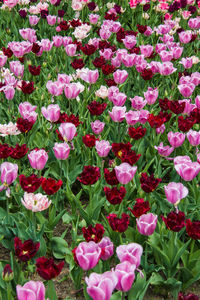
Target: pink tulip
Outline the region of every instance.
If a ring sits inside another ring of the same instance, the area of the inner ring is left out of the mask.
[[[189,31],[184,31],[180,33],[179,34],[179,38],[181,43],[186,44],[190,42],[192,37],[192,33]]]
[[[97,81],[99,77],[99,73],[98,70],[88,70],[85,72],[81,72],[80,77],[83,80],[88,83],[93,84],[97,82],[95,81]]]
[[[8,86],[3,87],[3,91],[5,96],[7,100],[12,100],[14,98],[15,92],[15,88],[14,90],[13,86],[8,85]]]
[[[189,141],[192,146],[198,146],[200,143],[200,131],[196,132],[198,131],[189,130],[188,134],[187,132],[187,137]]]
[[[57,81],[58,81],[63,84],[67,84],[71,82],[70,81],[72,80],[72,77],[66,74],[61,74],[59,73],[57,77]]]
[[[128,125],[134,125],[138,122],[140,121],[140,112],[138,111],[133,111],[131,110],[125,114],[125,118]]]
[[[48,25],[52,26],[55,25],[57,16],[53,15],[48,15],[46,18]]]
[[[63,46],[66,47],[67,45],[72,43],[73,42],[72,37],[66,36],[64,36],[63,39]]]
[[[1,68],[6,64],[7,60],[7,56],[6,56],[2,54],[0,54],[0,66]]]
[[[127,49],[132,49],[136,44],[137,43],[136,38],[134,35],[126,35],[124,39],[122,40],[124,45]]]
[[[106,40],[109,39],[112,33],[109,28],[105,27],[103,29],[102,27],[99,31],[99,34],[102,40]]]
[[[122,122],[124,120],[126,109],[126,107],[124,107],[114,106],[111,112],[109,110],[108,112],[111,118],[114,122]]]
[[[116,57],[115,57],[111,59],[111,62],[112,66],[116,67],[114,68],[119,68],[121,65],[121,61]]]
[[[113,74],[113,76],[115,83],[119,84],[123,84],[126,80],[128,76],[128,72],[125,70],[116,70]]]
[[[160,127],[156,128],[156,133],[159,134],[163,134],[166,128],[164,124],[163,123]]]
[[[40,18],[34,15],[29,15],[29,22],[31,26],[33,26],[37,25],[40,19]]]
[[[32,150],[28,155],[28,158],[32,168],[34,169],[41,170],[43,169],[48,159],[48,155],[46,151],[43,149],[34,149],[36,150]]]
[[[191,57],[185,57],[187,58],[182,58],[182,59],[179,63],[183,65],[185,69],[190,69],[192,67],[193,63],[193,61]]]
[[[190,18],[188,22],[188,26],[192,29],[200,29],[200,18],[199,17],[197,18]]]
[[[200,95],[197,95],[195,99],[195,103],[197,108],[200,109]]]
[[[160,53],[162,51],[167,49],[166,45],[162,43],[157,43],[155,47],[155,51],[156,53]]]
[[[121,263],[122,262],[127,261],[131,263],[131,264],[136,266],[136,268],[138,268],[140,264],[141,257],[143,250],[142,246],[136,243],[132,243],[125,245],[121,245],[117,247],[116,252],[117,255]]]
[[[126,54],[122,57],[122,61],[126,68],[127,67],[133,67],[135,64],[136,63],[135,58],[136,58],[136,54]]]
[[[59,81],[51,82],[53,81],[49,80],[46,85],[46,87],[51,95],[56,96],[58,96],[62,94],[63,93],[64,85]]]
[[[90,14],[89,16],[89,20],[91,24],[97,24],[98,20],[100,16],[96,14]]]
[[[118,281],[114,271],[109,271],[102,274],[94,273],[90,274],[89,278],[87,277],[86,276],[85,281],[87,285],[87,292],[93,300],[109,300],[111,297],[112,293],[114,290]]]
[[[131,289],[133,282],[135,278],[135,273],[136,266],[128,261],[124,261],[116,266],[115,269],[115,275],[117,276],[118,282],[116,286],[116,289],[121,291],[126,292]]]
[[[182,160],[180,156],[174,159],[175,168],[177,172],[181,177],[182,178],[186,181],[190,181],[194,179],[198,174],[200,171],[200,164],[197,162],[192,162],[189,157],[186,159]]]
[[[172,60],[173,58],[173,53],[168,51],[163,50],[163,52],[162,50],[159,54],[162,61],[163,62],[168,62]]]
[[[166,157],[168,156],[173,152],[174,148],[174,147],[167,146],[163,146],[163,145],[162,141],[159,146],[154,146],[154,147],[158,152],[161,156],[166,156]]]
[[[53,41],[52,43],[49,39],[42,39],[40,43],[40,44],[42,47],[43,51],[50,51],[53,45]]]
[[[98,244],[98,245],[101,249],[101,254],[100,258],[103,260],[107,260],[108,259],[113,255],[114,251],[114,245],[111,241],[109,237],[103,237],[99,243]]]
[[[115,169],[116,176],[118,180],[121,184],[126,184],[132,180],[137,170],[137,166],[133,166],[133,168],[130,164],[126,163],[123,163],[113,169]]]
[[[150,87],[147,88],[149,89],[145,92],[144,93],[145,100],[146,100],[149,105],[150,105],[154,104],[158,96],[158,89],[156,88],[154,89]]]
[[[63,138],[67,143],[67,141],[71,141],[74,137],[76,133],[76,126],[72,123],[62,123],[59,127],[60,134],[61,134]]]
[[[81,242],[76,249],[76,253],[75,251],[76,257],[80,266],[83,270],[88,270],[93,268],[98,264],[101,254],[101,248],[95,242],[92,241],[88,242]]]
[[[18,77],[23,77],[24,69],[24,65],[23,65],[18,61],[11,61],[9,64],[11,72],[15,74],[14,75],[17,77],[20,76]]]
[[[147,101],[142,98],[144,97],[135,96],[134,98],[130,98],[131,103],[132,107],[133,108],[137,110],[139,110],[143,109],[147,102]]]
[[[2,184],[7,185],[9,185],[13,183],[17,177],[18,175],[18,166],[19,165],[8,162],[3,162],[0,166],[1,176],[1,180]]]
[[[70,148],[68,144],[66,143],[55,143],[53,149],[54,153],[56,158],[60,160],[64,160],[68,158],[70,152]]]
[[[97,152],[97,154],[101,157],[107,157],[112,147],[112,145],[111,147],[109,141],[102,140],[100,141],[96,141],[95,144],[95,148]]]
[[[167,136],[168,138],[168,140],[171,146],[175,148],[178,147],[180,147],[183,143],[185,139],[185,134],[180,132],[175,132],[175,133],[171,131],[170,131]]]
[[[75,44],[68,44],[65,48],[66,54],[71,57],[75,56],[77,48],[77,45]]]
[[[16,289],[17,293],[17,296],[18,300],[45,300],[45,287],[42,281],[29,281],[24,284],[24,286],[17,285]]]
[[[29,28],[23,29],[25,28],[21,29],[20,28],[19,32],[23,39],[27,40],[31,43],[35,42],[37,41],[36,32],[34,29]]]
[[[20,114],[23,118],[35,123],[35,122],[37,118],[37,113],[35,111],[37,107],[38,106],[33,106],[28,102],[22,102],[24,103],[20,103],[18,109]]]
[[[111,59],[113,55],[113,51],[109,48],[105,48],[105,49],[99,51],[100,56],[103,56],[106,60],[110,60]]]
[[[183,97],[188,98],[191,96],[195,88],[195,85],[191,83],[187,83],[189,84],[179,84],[178,87],[180,93],[181,93]]]
[[[140,216],[140,217],[136,219],[137,227],[138,231],[143,235],[144,235],[148,236],[153,234],[155,230],[157,223],[157,215],[151,214],[153,213],[147,213],[149,214],[144,214]]]
[[[173,58],[175,59],[179,59],[181,56],[183,51],[183,47],[173,47],[171,51],[172,55],[173,53]]]
[[[91,126],[92,130],[94,133],[95,134],[99,134],[103,131],[105,124],[105,123],[98,120],[93,121],[95,122],[91,122]]]
[[[188,189],[181,183],[170,182],[167,186],[165,184],[164,188],[165,194],[168,201],[176,206],[177,206],[181,199],[185,198],[188,194]]]
[[[61,47],[61,46],[63,43],[63,37],[61,36],[53,36],[53,45],[56,47]]]
[[[152,52],[153,54],[153,46],[149,45],[141,45],[140,48],[141,54],[145,56],[143,57],[147,57],[151,56]]]
[[[50,104],[47,108],[43,107],[42,107],[41,111],[43,116],[49,121],[51,122],[55,122],[59,120],[60,116],[60,108],[58,104]]]
[[[173,73],[178,69],[174,68],[173,63],[169,62],[163,62],[165,63],[160,64],[162,63],[158,63],[159,72],[160,74],[165,76],[169,75]]]
[[[127,98],[127,96],[123,93],[120,92],[118,93],[114,95],[113,94],[112,101],[115,106],[122,106],[124,105]]]
[[[51,202],[52,201],[49,201],[47,196],[40,193],[35,194],[33,193],[29,193],[25,192],[24,195],[24,196],[21,200],[22,204],[26,207],[26,209],[30,210],[34,212],[37,212],[45,210],[50,206]]]
[[[79,95],[80,91],[80,89],[76,83],[68,83],[70,84],[66,84],[65,87],[64,92],[67,99],[74,99]]]

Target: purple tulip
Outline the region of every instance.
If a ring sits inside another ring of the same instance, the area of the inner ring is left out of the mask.
[[[91,241],[89,242],[81,242],[78,246],[76,250],[76,257],[80,266],[83,270],[88,270],[93,268],[98,264],[101,254],[101,248],[95,242]]]
[[[133,168],[130,164],[126,163],[122,163],[121,165],[115,167],[116,176],[118,180],[121,184],[126,184],[132,180],[137,170],[137,168],[135,165]]]
[[[173,204],[176,205],[180,202],[181,199],[185,198],[188,194],[188,189],[181,183],[170,182],[167,186],[164,186],[165,194],[168,201]]]
[[[113,255],[114,251],[114,245],[111,241],[109,237],[103,237],[101,241],[98,244],[98,245],[101,249],[101,257],[99,257],[103,260],[106,260],[110,258]]]
[[[149,214],[144,214],[140,216],[140,217],[136,219],[137,224],[137,228],[139,232],[143,235],[144,235],[148,236],[153,234],[155,230],[157,223],[157,215],[151,214],[153,213],[147,213]]]

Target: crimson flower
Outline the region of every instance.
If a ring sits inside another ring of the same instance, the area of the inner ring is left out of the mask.
[[[68,30],[70,26],[67,22],[68,21],[61,21],[59,24],[60,29],[64,31],[67,31]]]
[[[184,295],[181,291],[178,295],[178,300],[199,300],[199,297],[196,295],[192,293],[188,293],[187,295]]]
[[[158,184],[163,180],[159,178],[155,178],[153,173],[149,176],[148,177],[147,173],[142,173],[140,178],[141,188],[147,193],[149,193],[155,190],[158,185]]]
[[[187,219],[186,222],[186,231],[189,236],[193,239],[200,239],[200,221],[193,221],[193,222],[189,219]]]
[[[71,21],[69,21],[70,24],[73,28],[77,27],[81,25],[81,21],[78,19],[74,19]]]
[[[23,262],[27,262],[28,261],[35,256],[38,250],[39,250],[40,244],[39,242],[35,243],[31,240],[32,239],[26,240],[23,244],[22,241],[17,237],[14,238],[14,243],[15,253],[18,259]]]
[[[92,225],[87,226],[89,227],[88,228],[84,227],[82,228],[82,232],[84,237],[87,242],[94,241],[96,243],[100,242],[102,238],[105,231],[105,230],[102,224],[96,224],[94,228]]]
[[[7,50],[4,46],[3,48],[2,46],[3,54],[9,58],[12,57],[13,53],[11,49],[8,47]]]
[[[109,171],[106,167],[104,170],[104,177],[107,183],[107,184],[111,185],[115,185],[119,184],[119,182],[116,176],[115,169],[114,169],[111,171]]]
[[[86,44],[85,46],[81,48],[82,52],[86,55],[88,55],[88,56],[93,54],[96,50],[96,47],[93,45]]]
[[[71,66],[75,69],[81,69],[85,66],[85,62],[84,64],[83,59],[74,59],[72,63],[71,62]]]
[[[17,122],[17,126],[18,130],[22,132],[22,133],[26,133],[30,131],[32,128],[34,124],[34,123],[26,119],[20,118],[18,118],[16,124]]]
[[[41,45],[40,47],[37,43],[33,43],[31,51],[36,54],[40,51]]]
[[[20,146],[18,145],[20,144],[16,144],[15,148],[12,147],[12,153],[10,155],[11,158],[16,159],[20,159],[24,157],[25,156],[29,149],[26,144],[24,144]]]
[[[22,83],[21,89],[24,94],[30,94],[35,90],[34,86],[34,82],[32,81],[27,83],[27,82],[23,80]]]
[[[102,104],[96,101],[92,101],[87,107],[91,114],[91,115],[95,115],[98,116],[102,114],[106,108],[107,107],[107,103],[102,103]]]
[[[59,180],[57,181],[52,178],[43,178],[42,183],[42,189],[44,190],[47,195],[52,195],[56,193],[61,187],[63,183],[62,180]]]
[[[141,77],[146,81],[146,80],[150,80],[153,76],[154,74],[151,69],[146,69],[142,70],[142,72],[140,74]]]
[[[123,149],[122,151],[121,149],[121,154],[120,158],[123,163],[125,162],[130,164],[131,165],[135,164],[139,159],[141,155],[142,154],[136,154],[135,151],[131,150],[127,150]]]
[[[108,187],[104,187],[104,191],[106,196],[106,198],[110,203],[114,205],[119,204],[121,203],[126,194],[126,190],[124,186],[123,188],[122,185],[118,191],[117,187],[110,188]]]
[[[95,136],[90,134],[86,134],[86,135],[82,137],[82,140],[86,147],[87,147],[91,148],[95,146],[95,144],[96,140],[97,140]]]
[[[170,103],[171,101],[167,98],[163,98],[165,99],[159,99],[159,105],[161,109],[161,110],[166,111],[170,108]]]
[[[29,68],[29,72],[34,76],[36,76],[40,75],[41,67],[40,65],[36,67],[36,66],[29,65],[28,68]]]
[[[110,214],[106,217],[108,220],[109,224],[111,227],[113,231],[119,232],[121,233],[126,231],[128,227],[129,223],[129,215],[128,215],[124,213],[123,212],[121,218],[118,218],[116,214]]]
[[[92,61],[94,62],[92,62],[95,67],[98,68],[102,68],[102,67],[106,62],[105,58],[102,56],[98,57],[97,57]]]
[[[64,266],[64,261],[61,262],[57,265],[55,264],[53,259],[51,257],[50,259],[43,257],[41,257],[36,260],[36,265],[37,269],[36,270],[41,277],[45,280],[50,280],[58,276],[63,268]]]
[[[172,112],[176,114],[180,114],[183,113],[183,112],[185,108],[185,102],[180,103],[177,101],[169,101],[169,108]]]
[[[146,214],[149,210],[150,212],[150,208],[149,203],[148,201],[144,201],[144,199],[142,198],[138,198],[136,199],[136,203],[133,207],[133,208],[132,210],[129,206],[128,208],[135,217],[137,218],[144,214]]]
[[[141,127],[143,126],[140,126],[136,128],[132,127],[129,127],[128,132],[129,136],[134,139],[137,140],[141,139],[146,134],[146,130],[148,129]]]
[[[24,191],[25,191],[29,193],[34,193],[40,186],[42,182],[43,178],[39,178],[34,174],[33,174],[30,176],[26,177],[26,176],[22,174],[20,175],[19,176],[19,181],[20,185]]]
[[[147,29],[147,25],[142,25],[138,24],[137,27],[138,31],[143,34]]]
[[[154,114],[149,114],[148,121],[151,127],[154,128],[158,128],[162,126],[160,125],[163,125],[165,121],[166,120],[161,117],[162,116],[157,115],[159,116],[152,115]]]
[[[180,211],[177,213],[172,211],[172,212],[169,213],[166,218],[162,216],[161,217],[165,224],[167,228],[175,232],[179,232],[185,225],[185,215],[184,213]]]
[[[0,159],[4,159],[9,157],[12,153],[13,151],[12,147],[11,147],[7,144],[0,144]]]
[[[182,132],[186,132],[188,131],[192,128],[195,123],[195,122],[194,118],[193,118],[189,116],[184,119],[183,116],[179,116],[178,119],[178,126],[179,130],[184,131]]]
[[[108,75],[114,72],[115,71],[115,67],[111,65],[107,64],[104,64],[101,69],[102,69],[102,71],[104,75]]]
[[[122,150],[130,151],[132,147],[132,143],[131,145],[128,141],[128,143],[112,143],[112,150],[116,157],[121,158],[122,154]]]
[[[96,183],[100,177],[101,177],[99,168],[98,167],[90,166],[84,166],[84,170],[83,171],[80,175],[81,176],[76,178],[83,184],[86,185],[91,185]]]

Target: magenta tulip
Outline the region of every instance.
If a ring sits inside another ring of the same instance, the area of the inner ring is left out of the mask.
[[[118,257],[121,263],[122,262],[127,261],[136,266],[137,269],[140,264],[141,257],[143,250],[142,246],[136,243],[131,243],[127,245],[121,245],[117,247],[116,252]]]
[[[28,155],[28,158],[32,168],[39,170],[42,170],[44,167],[48,159],[48,155],[46,151],[43,149],[34,149],[36,150],[32,150]]]
[[[164,189],[167,200],[171,203],[175,205],[177,205],[179,203],[181,199],[185,198],[188,194],[188,189],[181,183],[170,182],[167,186],[164,186]]]
[[[135,278],[135,273],[136,266],[127,261],[124,261],[116,266],[115,271],[115,275],[117,276],[118,282],[115,289],[126,292],[131,289],[133,282]]]
[[[95,242],[91,241],[89,242],[81,242],[76,249],[76,257],[80,266],[83,270],[88,270],[93,268],[98,264],[101,254],[101,248]]]
[[[60,160],[66,160],[68,157],[70,152],[70,148],[68,144],[66,143],[55,143],[53,149],[54,153],[56,158]]]
[[[17,285],[16,289],[17,293],[17,296],[18,300],[45,300],[45,288],[44,284],[40,281],[30,281],[26,283],[25,282],[24,286]]]
[[[118,180],[121,184],[126,184],[132,180],[137,170],[137,166],[133,166],[133,168],[130,164],[126,163],[122,163],[121,165],[115,167],[115,170],[116,176]]]
[[[143,235],[144,235],[148,236],[153,234],[155,230],[157,223],[157,215],[151,214],[153,213],[147,213],[149,214],[144,214],[140,216],[140,217],[136,219],[137,224],[137,228],[139,232]]]

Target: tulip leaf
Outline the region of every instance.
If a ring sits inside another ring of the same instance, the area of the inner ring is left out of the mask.
[[[57,298],[55,289],[54,284],[52,280],[49,280],[48,283],[46,291],[46,297],[50,299],[48,300],[56,300],[59,298]]]
[[[60,237],[53,237],[51,240],[51,245],[54,257],[58,259],[61,259],[65,257],[68,247],[68,245],[66,241]]]
[[[183,253],[187,248],[190,242],[190,240],[186,243],[180,248],[179,249],[176,255],[175,256],[173,261],[172,262],[172,267],[175,267],[179,261]]]
[[[110,300],[121,300],[122,298],[122,292],[119,291],[115,293],[111,296]]]

